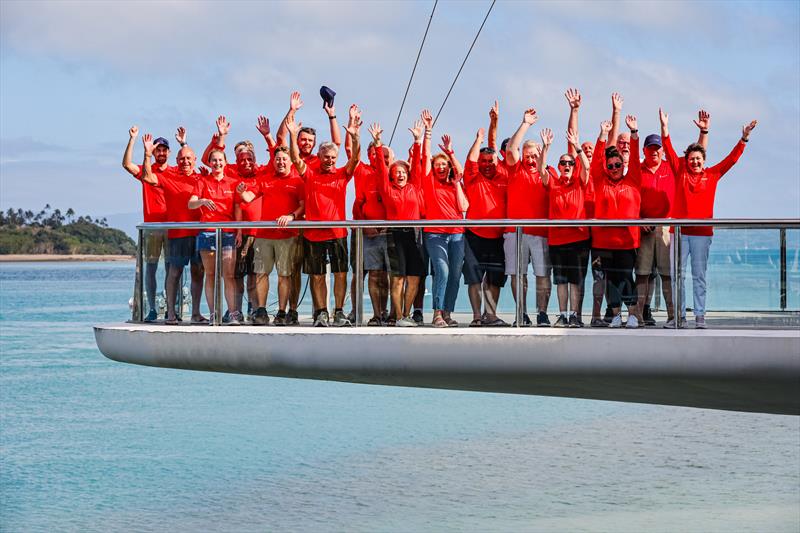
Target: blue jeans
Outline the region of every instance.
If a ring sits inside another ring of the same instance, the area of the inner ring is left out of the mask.
[[[430,257],[433,269],[432,290],[432,297],[433,309],[453,312],[457,295],[459,290],[464,258],[464,233],[451,234],[441,233],[426,233],[424,235],[424,243]]]
[[[693,282],[693,308],[695,317],[704,317],[706,310],[706,274],[710,247],[712,240],[712,236],[681,235],[681,278],[676,281],[674,264],[672,265],[673,283],[677,283],[684,309],[677,310],[682,318],[685,318],[686,298],[685,300],[684,282],[688,257],[691,256],[691,267]],[[672,251],[674,244],[674,235],[671,235],[671,244],[670,248]],[[678,295],[677,291],[673,294]]]

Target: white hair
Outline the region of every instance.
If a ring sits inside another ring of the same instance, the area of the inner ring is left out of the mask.
[[[331,142],[324,142],[319,146],[318,153],[321,154],[324,152],[333,152],[338,155],[338,149],[337,145]]]

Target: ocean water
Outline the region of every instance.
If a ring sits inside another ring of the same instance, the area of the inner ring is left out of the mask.
[[[755,414],[581,400],[372,386],[148,368],[112,362],[101,355],[95,345],[91,325],[126,320],[132,285],[133,263],[0,264],[0,530],[5,531],[433,531],[800,531],[800,417]]]

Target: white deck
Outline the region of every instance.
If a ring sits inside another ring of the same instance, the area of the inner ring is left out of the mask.
[[[800,330],[792,326],[787,329],[634,330],[527,328],[311,328],[179,326],[116,324],[94,328],[99,349],[112,360],[159,367],[389,385],[572,397],[800,415]]]

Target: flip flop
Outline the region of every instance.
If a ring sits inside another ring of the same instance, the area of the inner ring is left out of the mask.
[[[472,320],[469,325],[469,327],[483,327],[484,325],[483,321],[479,318]]]
[[[178,320],[175,318],[171,319],[165,319],[164,324],[167,325],[178,325]]]
[[[202,316],[201,315],[199,319],[192,318],[190,324],[193,325],[207,325],[210,323],[208,319]]]

